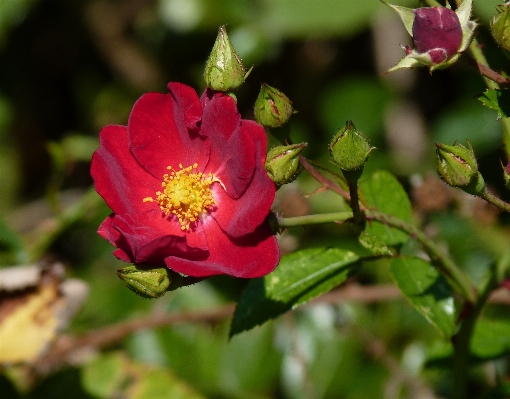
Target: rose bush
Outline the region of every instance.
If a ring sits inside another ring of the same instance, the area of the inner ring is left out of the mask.
[[[94,153],[91,170],[96,190],[104,199],[113,212],[99,227],[98,233],[116,247],[115,256],[127,262],[167,267],[185,275],[199,277],[221,274],[250,278],[262,276],[272,271],[279,262],[278,246],[266,220],[274,198],[275,186],[264,169],[267,146],[267,139],[263,128],[254,121],[241,119],[235,100],[228,95],[208,90],[200,98],[192,88],[180,83],[169,83],[169,94],[151,93],[145,94],[135,103],[126,126],[108,125],[100,131],[100,148]]]

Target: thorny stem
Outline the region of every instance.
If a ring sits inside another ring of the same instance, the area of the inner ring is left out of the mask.
[[[434,261],[437,268],[449,280],[459,293],[471,303],[475,303],[476,289],[467,275],[446,255],[440,250],[438,246],[416,227],[404,221],[387,214],[376,211],[368,211],[363,207],[362,209],[365,213],[366,220],[375,220],[389,225],[405,232],[420,242]],[[339,221],[342,213],[330,213],[332,214],[313,215],[305,216],[306,219],[288,218],[278,218],[281,227],[289,227],[289,223],[294,223],[293,226],[301,224],[315,224],[314,217],[322,223],[334,222]],[[304,168],[318,181],[328,188],[338,193],[344,197],[350,200],[350,195],[320,173],[301,155],[300,161]],[[295,219],[289,221],[286,219]]]
[[[500,85],[505,86],[509,86],[509,80],[490,68],[487,60],[483,52],[481,47],[476,38],[473,39],[469,47],[470,54],[475,61],[488,89],[499,89]],[[510,159],[510,118],[505,117],[501,119],[503,126],[503,140],[504,148],[507,159]],[[456,0],[457,6],[461,5],[461,0]]]
[[[510,204],[500,199],[493,194],[485,188],[483,192],[479,196],[489,203],[504,211],[509,212],[510,212]]]
[[[353,214],[354,223],[361,226],[363,222],[363,216],[360,209],[358,191],[358,187],[357,180],[352,182],[349,178],[348,182],[351,199],[350,203]]]
[[[499,89],[500,85],[505,86],[509,86],[510,81],[495,71],[490,68],[486,58],[485,57],[480,46],[475,38],[474,38],[469,48],[470,53],[477,64],[478,69],[483,78],[488,89]],[[501,118],[503,126],[503,140],[504,148],[507,159],[510,159],[510,118],[506,117]]]
[[[433,260],[434,264],[438,269],[451,283],[454,288],[470,303],[475,303],[476,299],[476,289],[467,275],[445,254],[441,250],[437,245],[415,226],[393,216],[378,211],[370,210],[366,210],[365,215],[366,219],[380,222],[403,231],[421,243],[426,251]],[[336,213],[321,214],[290,218],[278,218],[279,227],[287,227],[303,225],[323,223],[345,221],[353,217],[353,213],[349,212],[340,212]]]
[[[476,38],[473,39],[469,47],[469,51],[471,55],[476,62],[479,70],[482,75],[486,85],[488,89],[499,89],[499,85],[501,80],[501,75],[494,71],[488,66],[488,62],[481,49],[481,47]],[[508,82],[504,84],[508,84]]]
[[[480,294],[476,302],[471,304],[466,304],[464,310],[465,316],[460,322],[458,333],[453,338],[454,352],[453,377],[453,399],[464,399],[467,395],[467,382],[469,365],[470,345],[476,321],[484,305],[491,290],[493,289],[492,284],[488,284]],[[483,78],[488,89],[499,89],[500,85],[505,86],[509,85],[509,80],[490,68],[488,63],[476,38],[473,38],[469,48],[469,52],[475,61],[479,71]],[[502,118],[503,128],[503,139],[504,147],[507,158],[510,158],[510,118]],[[503,210],[510,211],[510,204],[500,200],[485,189],[481,196],[485,200]],[[456,0],[457,7],[461,4],[462,0]]]
[[[391,215],[385,214],[378,211],[370,210],[365,212],[367,220],[375,220],[403,231],[421,243],[437,268],[450,282],[455,289],[470,303],[475,303],[476,299],[476,288],[466,274],[454,263],[452,259],[442,252],[440,248],[420,230],[411,224],[408,223]]]
[[[290,227],[319,224],[335,222],[342,222],[353,218],[353,212],[335,212],[337,213],[318,214],[302,216],[285,218],[279,217],[277,218],[279,226],[283,228]]]
[[[458,332],[452,339],[455,350],[455,354],[453,368],[454,383],[453,388],[453,399],[462,399],[467,397],[467,385],[470,349],[470,345],[476,322],[484,306],[487,302],[491,294],[500,284],[510,266],[510,251],[507,250],[500,258],[492,269],[491,278],[481,290],[475,306],[469,306],[463,310],[464,318],[460,320],[460,326]]]
[[[480,62],[475,59],[476,65],[481,75],[489,79],[490,85],[489,84],[486,86],[494,86],[492,87],[487,87],[497,89],[499,85],[505,86],[510,85],[510,80],[497,72],[493,70],[484,64]],[[496,85],[492,84],[496,82]]]
[[[350,201],[350,196],[347,192],[337,185],[332,181],[324,176],[311,165],[305,157],[300,156],[300,162],[304,169],[315,179],[325,187],[337,193],[341,196]]]
[[[502,86],[510,86],[510,80],[490,68],[487,60],[482,50],[482,46],[478,42],[476,38],[473,38],[469,48],[470,55],[474,60],[479,71],[482,76],[486,86],[489,89],[498,89]],[[505,153],[508,159],[510,159],[510,118],[501,118],[503,126],[503,140]],[[442,6],[434,0],[425,0],[429,6]],[[456,0],[457,7],[461,5],[462,0]]]

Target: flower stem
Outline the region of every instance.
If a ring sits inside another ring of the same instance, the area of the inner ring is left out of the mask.
[[[509,212],[510,212],[510,204],[500,199],[493,194],[485,188],[481,194],[480,195],[481,199],[482,198],[491,204],[504,211]]]
[[[503,126],[503,147],[508,161],[509,159],[510,161],[510,118],[504,117],[506,118],[501,118],[501,119]]]
[[[466,390],[470,357],[470,345],[476,322],[491,293],[499,286],[507,271],[510,267],[510,250],[507,250],[499,259],[492,269],[491,277],[482,289],[474,306],[466,306],[461,313],[463,317],[460,321],[460,326],[458,332],[452,339],[455,352],[453,368],[453,399],[462,399],[468,396]]]
[[[473,39],[469,47],[470,54],[477,63],[478,68],[483,77],[485,83],[488,89],[499,89],[499,82],[500,78],[495,75],[500,75],[494,71],[488,66],[488,62],[476,38]]]
[[[500,89],[500,84],[507,87],[510,83],[510,81],[495,71],[490,68],[487,60],[476,38],[473,39],[469,47],[470,54],[475,61],[480,72],[488,89]],[[503,141],[505,153],[508,159],[510,159],[510,118],[501,118],[503,126]],[[457,5],[460,5],[460,0],[457,0]]]
[[[457,291],[470,303],[474,303],[476,299],[476,289],[470,279],[447,255],[443,253],[439,247],[420,230],[411,224],[408,223],[391,215],[385,214],[378,211],[370,210],[365,212],[367,220],[375,220],[403,231],[421,243],[426,251],[433,260],[435,265],[438,269],[448,280]]]
[[[337,185],[332,181],[324,176],[311,165],[305,157],[300,156],[300,162],[304,169],[315,179],[325,187],[335,192],[350,201],[350,196],[347,192]]]
[[[451,282],[453,287],[470,303],[475,303],[476,297],[476,289],[467,275],[446,255],[442,252],[438,246],[416,227],[402,220],[390,215],[378,211],[370,210],[366,210],[365,214],[366,220],[374,220],[385,224],[403,231],[421,243],[428,254],[430,255],[439,271]],[[320,214],[286,218],[277,218],[280,227],[284,228],[289,227],[317,224],[346,221],[354,217],[353,212],[338,212],[336,213]]]
[[[350,197],[350,203],[354,218],[354,223],[358,223],[362,222],[363,216],[360,209],[358,192],[358,188],[357,179],[351,179],[347,179],[349,189]]]
[[[283,218],[279,217],[277,218],[279,226],[283,228],[290,227],[298,226],[319,224],[335,222],[342,222],[352,218],[354,213],[350,212],[335,212],[337,213],[318,214],[302,216],[295,217]]]

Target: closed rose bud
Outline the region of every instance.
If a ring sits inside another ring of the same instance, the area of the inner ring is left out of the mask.
[[[436,164],[439,175],[448,185],[459,188],[471,194],[476,195],[480,195],[485,187],[484,179],[478,171],[478,167],[475,155],[471,145],[468,140],[468,147],[464,147],[460,143],[456,143],[452,146],[443,144],[436,144]]]
[[[510,4],[504,4],[499,6],[499,12],[491,18],[490,24],[491,30],[492,35],[498,45],[502,47],[506,51],[510,51]]]
[[[254,112],[257,122],[266,127],[275,128],[284,125],[289,119],[293,112],[292,104],[288,97],[278,90],[264,83],[263,83],[255,104]]]
[[[251,71],[251,69],[247,72],[240,58],[234,48],[228,37],[225,26],[220,26],[218,35],[210,55],[206,63],[204,74],[205,81],[208,87],[216,91],[224,92],[238,88],[245,80]]]
[[[335,136],[329,146],[329,151],[332,158],[332,162],[339,166],[343,170],[345,178],[349,178],[344,172],[358,171],[361,173],[370,153],[376,147],[371,147],[369,143],[362,133],[357,131],[352,121],[347,121],[346,126],[339,131]]]
[[[429,52],[432,62],[438,64],[444,61],[458,51],[461,45],[463,33],[459,18],[455,12],[445,7],[425,7],[414,10],[415,17],[412,30],[415,47],[419,54]]]
[[[271,149],[268,153],[266,159],[265,168],[269,176],[278,188],[284,184],[292,182],[298,176],[302,169],[299,160],[299,155],[307,145],[307,143],[301,143],[285,146],[278,146]]]
[[[169,269],[165,268],[158,268],[150,269],[143,266],[131,265],[117,270],[118,277],[126,282],[126,286],[140,296],[146,298],[158,298],[165,294],[169,287],[171,282],[169,275]]]
[[[405,68],[428,67],[431,73],[435,70],[449,67],[458,60],[471,43],[477,23],[470,20],[472,8],[472,0],[463,0],[455,12],[448,8],[442,7],[426,7],[415,9],[389,4],[382,0],[381,1],[391,7],[399,16],[409,34],[413,37],[415,47],[401,46],[406,54],[396,65],[389,69],[386,73]]]

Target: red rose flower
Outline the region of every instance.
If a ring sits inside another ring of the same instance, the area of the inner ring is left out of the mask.
[[[238,277],[252,278],[269,274],[279,262],[278,246],[266,220],[274,198],[275,186],[264,170],[267,140],[263,127],[252,121],[241,119],[235,102],[230,96],[207,90],[200,99],[192,88],[179,83],[169,83],[169,94],[150,93],[143,96],[134,104],[127,126],[108,125],[100,133],[100,147],[93,155],[91,170],[97,192],[102,196],[113,212],[99,227],[98,233],[116,247],[114,255],[125,262],[167,267],[184,275],[202,277],[218,274],[226,274]]]
[[[415,17],[412,29],[414,43],[418,53],[429,53],[431,57],[431,61],[437,64],[442,62],[457,52],[461,46],[463,33],[461,25],[457,14],[453,11],[444,7],[425,7],[414,10]]]

